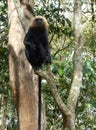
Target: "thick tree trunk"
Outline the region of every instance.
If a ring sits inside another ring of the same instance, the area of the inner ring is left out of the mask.
[[[15,101],[16,101],[16,105],[18,117],[19,123],[19,130],[37,130],[38,128],[38,90],[38,82],[37,77],[38,76],[34,75],[33,71],[31,71],[30,66],[26,59],[25,55],[23,41],[24,37],[24,33],[25,34],[23,29],[14,4],[13,0],[8,0],[8,6],[9,24],[9,66],[10,80],[10,84],[12,88]],[[43,120],[43,124],[44,126],[44,122]],[[44,128],[45,130],[45,127]]]

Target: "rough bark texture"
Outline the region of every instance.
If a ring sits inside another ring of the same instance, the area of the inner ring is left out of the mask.
[[[78,0],[78,2],[75,0],[74,1],[74,23],[75,39],[75,47],[73,59],[73,64],[74,70],[73,75],[73,79],[70,91],[67,102],[67,107],[71,110],[72,114],[73,121],[70,123],[72,123],[71,126],[73,126],[73,129],[66,127],[66,130],[75,130],[75,112],[78,99],[78,98],[80,94],[80,89],[82,85],[82,75],[83,77],[82,68],[82,48],[83,44],[82,39],[82,33],[81,18],[81,2],[82,1]],[[67,122],[68,124],[68,121]]]
[[[37,127],[38,121],[38,96],[38,85],[37,76],[30,70],[30,66],[26,59],[24,49],[23,41],[25,34],[24,29],[20,20],[14,4],[13,0],[8,0],[8,6],[9,24],[9,66],[10,80],[10,84],[12,88],[13,92],[14,100],[15,98],[19,124],[19,130],[37,130],[38,126]],[[45,123],[43,120],[44,130],[45,128]],[[30,3],[31,0],[30,1],[26,0],[26,2]]]
[[[73,76],[73,80],[69,95],[68,99],[68,103],[67,106],[71,109],[72,113],[75,113],[76,106],[77,102],[80,92],[80,88],[82,85],[82,44],[83,46],[82,41],[82,33],[81,18],[81,6],[78,0],[78,4],[77,1],[75,1],[74,8],[74,22],[75,38],[75,47],[73,60],[74,70]]]

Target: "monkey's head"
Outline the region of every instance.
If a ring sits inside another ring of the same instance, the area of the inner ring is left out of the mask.
[[[40,29],[44,29],[44,30],[48,29],[48,23],[45,17],[41,16],[37,16],[33,18],[31,24],[31,28]]]

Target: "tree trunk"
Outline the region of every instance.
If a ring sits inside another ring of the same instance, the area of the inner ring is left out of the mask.
[[[71,112],[72,113],[70,117],[69,118],[67,117],[66,119],[65,130],[75,130],[75,114],[78,98],[80,94],[80,89],[82,85],[82,75],[83,77],[82,70],[82,48],[83,44],[82,39],[82,33],[81,18],[81,0],[78,0],[78,3],[77,0],[74,0],[74,22],[75,38],[75,47],[74,52],[73,63],[74,71],[73,75],[73,79],[69,94],[67,102],[67,106]]]
[[[23,29],[14,4],[13,0],[8,0],[8,7],[9,25],[9,65],[10,83],[11,87],[12,87],[14,99],[15,99],[17,112],[19,124],[19,130],[37,130],[38,126],[37,127],[38,123],[38,81],[37,77],[31,69],[30,69],[31,67],[27,61],[25,55],[23,41],[25,33]],[[43,124],[44,126],[44,122],[43,120]],[[29,1],[32,2],[32,0]]]

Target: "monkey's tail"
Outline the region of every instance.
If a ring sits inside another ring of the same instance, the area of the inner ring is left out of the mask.
[[[38,79],[39,78],[38,91],[38,130],[41,130],[41,108],[42,104],[41,99],[41,77],[39,75]]]

